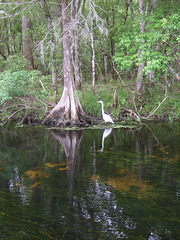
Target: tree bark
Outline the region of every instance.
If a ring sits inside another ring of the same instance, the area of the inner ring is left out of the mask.
[[[5,31],[6,32],[5,36],[5,40],[7,48],[7,55],[10,56],[8,55],[13,54],[13,51],[11,54],[10,47],[10,35],[8,31],[8,26],[7,19],[4,19]],[[10,30],[11,32],[11,29]],[[1,40],[2,42],[2,39]]]
[[[6,56],[1,49],[0,47],[0,54],[4,59],[6,62],[7,58]]]
[[[138,96],[139,94],[139,97],[143,98],[143,71],[145,64],[144,62],[141,62],[142,55],[143,51],[143,49],[139,49],[139,54],[138,59],[139,57],[140,63],[138,69],[137,77],[136,88],[136,92]],[[139,0],[139,12],[142,19],[141,18],[140,27],[140,32],[143,33],[144,33],[145,29],[144,14],[144,0]],[[144,41],[143,42],[143,38],[142,41],[141,45],[142,45]]]
[[[95,85],[95,56],[94,41],[93,33],[92,30],[90,34],[91,38],[91,42],[92,54],[92,61],[91,59],[92,63],[92,86],[94,89]]]
[[[57,80],[56,73],[56,61],[55,44],[55,39],[53,27],[53,23],[51,15],[47,4],[46,0],[40,0],[41,6],[48,21],[48,29],[51,37],[51,41],[54,46],[53,45],[52,58],[52,83],[55,96],[55,100],[58,92],[57,91],[57,85],[56,78]]]
[[[115,51],[115,42],[113,38],[113,34],[110,34],[110,40],[111,54],[111,58],[113,59]],[[115,23],[115,14],[114,5],[112,5],[112,27],[111,27],[113,30]],[[116,75],[115,71],[113,67],[111,67],[111,70],[112,78],[115,79]]]
[[[107,56],[108,55],[104,54],[104,69],[105,79],[107,82],[107,73],[108,75],[107,66]]]
[[[47,116],[44,121],[45,124],[52,124],[58,126],[65,125],[70,122],[73,124],[79,123],[79,116],[84,113],[79,100],[78,96],[76,92],[74,81],[72,65],[71,44],[70,42],[69,23],[67,4],[67,0],[61,0],[62,16],[63,41],[63,59],[64,81],[64,87],[62,95],[60,100]]]
[[[92,0],[89,0],[90,10],[90,34],[91,41],[92,55],[92,61],[91,59],[92,67],[92,88],[96,87],[95,86],[95,52],[94,43],[93,28],[93,20],[92,5]]]
[[[81,71],[81,67],[79,56],[79,49],[78,32],[78,17],[77,19],[78,10],[80,2],[80,0],[72,0],[71,9],[71,21],[73,25],[72,36],[72,42],[73,54],[72,58],[74,71],[75,85],[78,89],[80,87],[82,83]]]
[[[22,28],[23,44],[23,54],[25,58],[26,58],[28,62],[27,69],[29,70],[34,69],[34,62],[32,49],[33,45],[32,40],[32,36],[31,32],[32,28],[31,18],[27,15],[23,16],[22,17]]]

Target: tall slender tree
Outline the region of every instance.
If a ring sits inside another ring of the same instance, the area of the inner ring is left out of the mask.
[[[33,49],[32,33],[31,32],[32,28],[32,24],[31,19],[29,16],[30,15],[23,15],[22,18],[22,28],[23,44],[23,54],[25,58],[26,58],[28,62],[27,69],[34,69],[34,64],[33,53],[32,49]]]
[[[72,58],[74,71],[75,84],[77,88],[81,85],[82,81],[81,70],[81,65],[79,55],[80,55],[79,51],[79,47],[78,24],[78,11],[80,4],[80,0],[72,0],[71,7],[71,20],[72,24],[70,25],[74,26],[72,28],[72,35],[71,33],[72,39],[72,46],[73,54]]]
[[[142,59],[143,50],[142,46],[144,41],[142,37],[141,49],[140,47],[138,55],[139,61],[140,63],[139,64],[137,76],[136,89],[136,93],[142,97],[143,97],[143,90],[142,92],[143,86],[143,70],[145,65],[144,61],[140,60]],[[142,34],[145,32],[145,28],[144,13],[145,15],[144,8],[144,0],[139,0],[139,11],[141,19],[140,24],[140,31]]]
[[[95,85],[95,52],[94,41],[93,26],[93,20],[94,22],[93,15],[93,11],[92,0],[89,0],[90,10],[90,36],[91,40],[92,56],[92,61],[91,59],[92,65],[92,86],[94,89]]]
[[[49,10],[48,4],[47,4],[46,0],[40,0],[41,5],[45,15],[48,21],[48,30],[51,36],[51,42],[53,46],[52,55],[52,80],[53,88],[55,96],[55,100],[57,95],[57,90],[56,73],[56,61],[55,44],[55,39],[53,25],[53,20],[51,14]]]

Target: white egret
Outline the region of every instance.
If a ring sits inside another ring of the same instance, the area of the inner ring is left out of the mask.
[[[101,100],[97,102],[101,103],[102,107],[102,116],[106,124],[107,121],[108,122],[114,123],[110,115],[109,115],[105,113],[104,112],[104,107],[103,100],[102,102]]]

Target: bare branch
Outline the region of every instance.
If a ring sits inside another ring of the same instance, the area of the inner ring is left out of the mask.
[[[9,5],[7,4],[11,5],[12,4],[16,5],[15,7],[7,11],[3,10],[1,10],[0,14],[3,14],[3,16],[0,16],[1,19],[8,18],[13,18],[18,15],[20,14],[30,7],[30,5],[36,2],[36,0],[33,0],[29,2],[15,3],[0,3],[0,5],[4,5],[2,4]],[[17,10],[19,8],[22,10],[20,10],[15,13],[11,14],[11,12]],[[21,9],[22,5],[23,7],[26,3],[28,5]]]
[[[24,109],[26,108],[24,107],[21,108],[12,113],[1,125],[4,126],[15,114]]]
[[[155,115],[153,114],[157,111],[167,98],[167,86],[165,89],[165,96],[163,100],[161,101],[156,109],[146,117],[141,116],[137,110],[137,108],[135,102],[135,95],[133,99],[135,109],[136,109],[137,114],[139,117],[139,118],[143,119],[147,119],[151,117],[153,115]]]

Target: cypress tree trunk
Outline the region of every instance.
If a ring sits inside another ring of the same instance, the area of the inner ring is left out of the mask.
[[[67,0],[61,0],[62,16],[63,39],[63,59],[64,81],[64,87],[62,95],[60,100],[47,116],[44,121],[45,124],[52,124],[58,126],[65,125],[70,122],[74,124],[79,123],[79,116],[80,114],[84,114],[83,110],[80,104],[78,96],[77,97],[74,81],[72,63],[71,47],[69,29],[69,22],[68,15]]]

